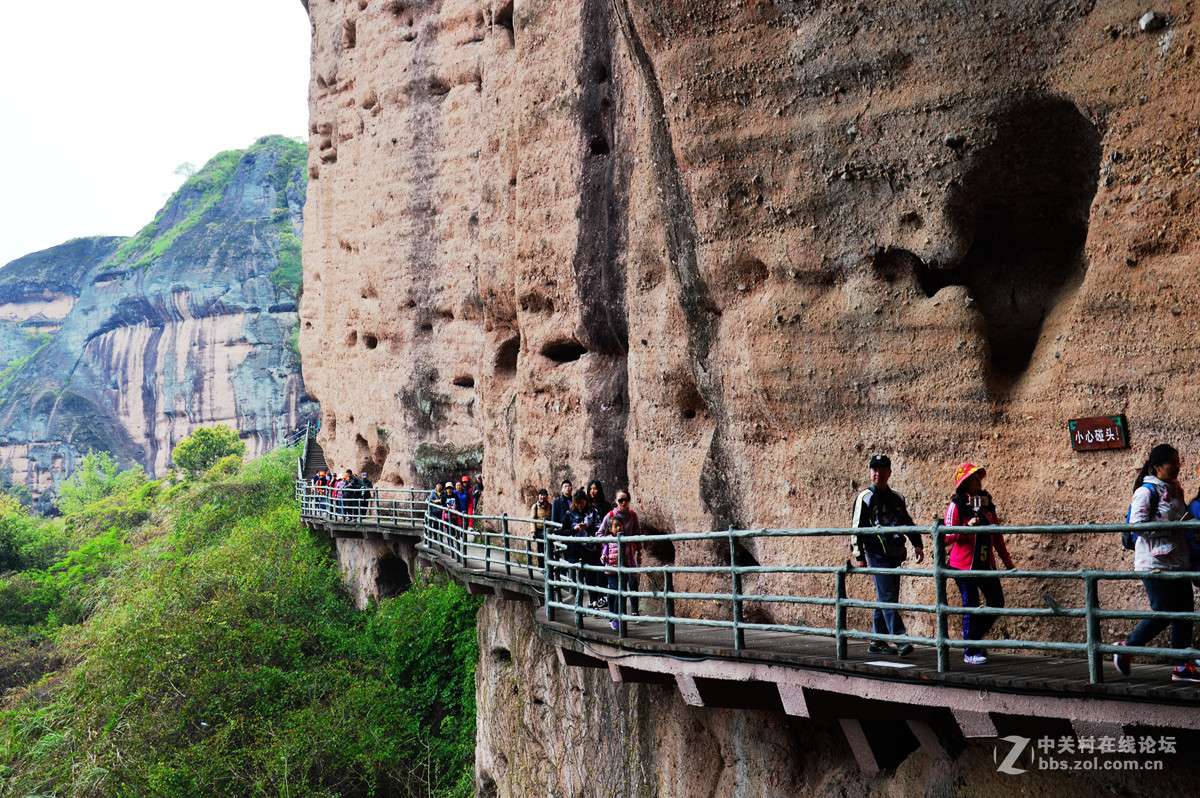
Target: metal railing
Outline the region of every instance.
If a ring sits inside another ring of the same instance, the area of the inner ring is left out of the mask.
[[[318,486],[302,479],[296,482],[296,492],[301,508],[302,517],[383,529],[393,529],[419,532],[424,529],[426,506],[426,492],[408,489],[376,488],[338,489],[332,486]]]
[[[887,531],[930,536],[931,568],[859,568],[848,562],[837,565],[740,564],[749,543],[780,538],[848,538],[857,530],[841,528],[735,530],[621,537],[616,567],[588,564],[578,546],[617,543],[612,537],[579,538],[562,534],[556,523],[500,515],[473,515],[426,503],[427,493],[408,490],[372,489],[377,496],[359,514],[332,505],[334,498],[309,486],[300,486],[302,514],[369,526],[420,529],[424,547],[461,568],[541,586],[547,621],[564,612],[581,629],[588,616],[616,623],[617,635],[627,637],[629,623],[661,625],[664,643],[673,644],[681,627],[728,631],[732,649],[746,650],[748,632],[789,633],[830,639],[837,659],[846,659],[851,639],[931,646],[936,650],[939,673],[950,670],[950,652],[967,648],[1016,650],[1076,655],[1087,659],[1090,682],[1103,682],[1103,658],[1116,653],[1170,659],[1200,657],[1200,649],[1120,646],[1104,640],[1101,622],[1115,620],[1137,621],[1148,618],[1200,620],[1197,612],[1173,613],[1102,607],[1101,589],[1105,584],[1150,578],[1200,580],[1200,571],[1148,572],[1125,570],[962,570],[949,568],[945,560],[945,535],[968,532],[976,535],[1035,536],[1102,536],[1117,560],[1133,556],[1121,551],[1119,533],[1128,528],[1125,524],[986,527],[895,527]],[[949,603],[948,581],[984,577],[1031,583],[1043,598],[1042,606],[968,607]],[[1056,639],[1046,639],[1047,633],[966,641],[951,632],[951,620],[966,614],[1038,621],[1057,619],[1071,627]],[[630,565],[625,562],[627,544],[659,546],[681,542],[699,543],[708,551],[722,551],[721,565]],[[903,579],[932,580],[934,603],[889,603],[851,597],[851,592],[873,593],[869,577],[879,574],[899,575]],[[890,635],[870,631],[870,610],[886,609],[928,617],[933,634]],[[1134,532],[1200,530],[1200,521],[1133,525]],[[1047,586],[1070,584],[1074,600],[1045,596]],[[771,586],[804,581],[806,589],[787,594]],[[604,596],[607,606],[592,608],[583,596]],[[849,614],[861,610],[866,622],[852,626]],[[650,611],[631,614],[634,598]]]
[[[519,577],[528,582],[539,583],[544,579],[544,537],[547,530],[558,529],[559,525],[548,521],[513,517],[503,514],[498,516],[461,513],[454,509],[427,504],[423,542],[430,551],[471,570],[508,577]]]
[[[855,529],[753,530],[621,537],[617,568],[568,561],[560,555],[576,538],[548,533],[555,554],[548,559],[544,595],[547,619],[553,621],[561,610],[567,612],[578,629],[589,615],[616,623],[619,637],[627,636],[629,623],[661,624],[665,644],[673,643],[681,626],[729,631],[733,649],[747,649],[746,632],[783,632],[833,639],[836,658],[846,659],[849,640],[874,640],[935,647],[939,672],[950,670],[950,651],[968,648],[1052,652],[1086,656],[1091,683],[1103,682],[1102,658],[1116,653],[1165,658],[1200,658],[1200,649],[1120,646],[1102,639],[1101,620],[1200,619],[1196,612],[1171,613],[1101,607],[1100,588],[1103,583],[1147,579],[1200,579],[1200,572],[1156,572],[1085,570],[961,570],[949,568],[944,557],[945,535],[969,530],[935,524],[931,527],[889,528],[889,532],[926,534],[933,538],[932,568],[859,568],[848,562],[841,565],[740,565],[746,541],[774,538],[848,538]],[[1040,594],[1046,585],[1065,582],[1076,585],[1076,602],[1070,606],[1044,595],[1043,606],[966,607],[948,602],[947,580],[979,577],[1034,581]],[[1070,619],[1080,628],[1061,639],[1008,638],[967,640],[951,634],[950,618],[967,614],[1005,618]],[[659,544],[697,541],[711,551],[720,546],[728,564],[705,566],[649,565],[636,567],[625,564],[627,544]],[[934,581],[934,603],[889,603],[849,597],[852,579],[888,574]],[[932,620],[933,635],[894,635],[870,632],[868,619],[862,630],[848,624],[848,611],[879,608],[926,615]],[[968,532],[979,535],[1102,535],[1116,556],[1121,556],[1119,534],[1126,525],[972,527]],[[755,590],[750,582],[773,584],[796,579],[825,583],[825,590],[804,595]],[[1136,531],[1200,529],[1200,522],[1136,524]],[[634,615],[624,609],[633,598],[653,607],[653,612]],[[607,598],[607,607],[593,608],[583,602],[584,591]],[[773,614],[801,616],[796,622],[756,620]],[[603,584],[587,584],[587,574],[603,574]],[[588,543],[616,543],[616,538],[597,538]],[[728,584],[728,589],[714,589],[717,582]]]
[[[282,439],[279,446],[287,447],[294,446],[302,440],[307,441],[315,438],[320,428],[319,423],[310,423],[298,428],[290,434]]]

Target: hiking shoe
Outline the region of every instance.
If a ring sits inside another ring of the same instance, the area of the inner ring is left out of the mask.
[[[1173,669],[1172,676],[1172,681],[1177,681],[1200,682],[1200,670],[1193,663],[1189,662],[1181,666],[1177,666]]]
[[[900,645],[897,652],[900,657],[905,657],[912,653],[914,649],[913,645],[908,643]]]
[[[617,630],[618,628],[618,622],[615,620],[611,621],[610,620],[610,625],[613,630]]]
[[[887,643],[881,642],[872,642],[867,649],[868,653],[874,655],[897,655],[897,650]]]
[[[596,603],[597,608],[603,609],[608,607],[608,603],[607,598],[603,598],[598,599]]]
[[[986,664],[988,660],[986,655],[980,654],[968,654],[964,656],[964,660],[965,664],[978,665]]]
[[[1113,657],[1114,666],[1118,673],[1124,676],[1131,676],[1131,666],[1132,656],[1128,654],[1115,653]],[[1118,641],[1116,645],[1121,646],[1125,646],[1125,641]]]

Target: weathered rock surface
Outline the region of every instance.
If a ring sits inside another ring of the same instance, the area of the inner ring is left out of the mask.
[[[1134,471],[1151,444],[1173,440],[1194,460],[1197,315],[1193,306],[1200,110],[1193,11],[1168,8],[1171,24],[1160,33],[1139,32],[1145,8],[1131,2],[819,4],[781,0],[734,4],[709,0],[521,0],[351,0],[310,5],[314,35],[302,349],[309,388],[324,406],[323,442],[333,462],[362,465],[389,485],[421,483],[413,458],[419,444],[483,445],[489,509],[523,512],[540,486],[593,477],[630,487],[647,530],[844,524],[871,451],[889,452],[915,518],[926,521],[941,513],[958,461],[980,462],[1007,523],[1122,519]],[[1009,544],[1018,562],[1059,569],[1112,563],[1117,548],[1109,539],[1054,543],[1016,539]],[[1135,435],[1131,451],[1073,454],[1066,433],[1067,418],[1125,412]],[[845,541],[757,544],[750,553],[761,563],[843,561]],[[507,757],[511,769],[533,768],[542,751],[509,743],[481,701],[481,757]],[[1070,604],[1057,586],[1012,589],[1009,603],[1040,605],[1044,594]],[[716,551],[680,544],[672,555],[678,564],[715,564]],[[770,732],[754,730],[737,744],[766,746]],[[931,599],[928,586],[912,584],[901,599]],[[1134,586],[1111,602],[1145,603]],[[654,769],[679,767],[662,746]],[[777,581],[770,590],[804,590],[806,583]]]
[[[112,451],[124,464],[139,463],[152,475],[165,474],[174,443],[198,426],[225,423],[240,430],[251,453],[259,453],[279,440],[316,409],[304,389],[297,356],[289,341],[297,325],[298,256],[306,182],[303,146],[281,137],[266,137],[245,152],[223,153],[190,179],[136,238],[80,239],[13,261],[0,272],[0,464],[37,493],[51,491],[89,449]]]

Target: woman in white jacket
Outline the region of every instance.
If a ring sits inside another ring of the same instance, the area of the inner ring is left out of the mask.
[[[1180,464],[1179,454],[1171,445],[1161,444],[1152,449],[1136,480],[1129,516],[1131,523],[1178,521],[1185,517],[1187,510],[1182,490],[1177,480]],[[1183,530],[1148,530],[1137,534],[1135,546],[1135,570],[1152,573],[1190,569],[1190,555]],[[1149,575],[1143,581],[1152,611],[1161,612],[1193,612],[1194,604],[1191,581],[1184,579],[1162,579]],[[1192,622],[1187,619],[1148,618],[1141,621],[1132,633],[1117,645],[1144,646],[1170,625],[1172,648],[1189,648],[1192,640]],[[1173,681],[1200,681],[1200,670],[1184,658],[1177,658],[1172,675]],[[1120,674],[1128,676],[1131,671],[1131,655],[1115,654],[1113,663]]]

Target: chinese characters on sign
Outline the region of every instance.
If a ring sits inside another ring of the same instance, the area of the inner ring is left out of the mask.
[[[1085,451],[1128,448],[1129,440],[1127,421],[1124,415],[1116,415],[1068,420],[1072,447],[1076,451]]]

